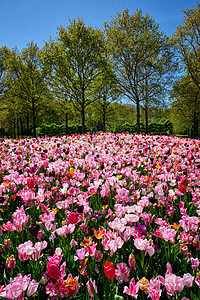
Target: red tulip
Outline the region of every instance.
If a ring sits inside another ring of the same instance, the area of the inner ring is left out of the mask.
[[[113,280],[113,279],[115,276],[115,269],[114,265],[110,262],[105,262],[104,265],[104,271],[107,278]]]
[[[68,217],[69,222],[72,224],[76,224],[78,221],[78,217],[77,213],[73,212],[71,212]]]
[[[56,279],[58,278],[60,274],[60,270],[58,265],[56,263],[49,261],[47,265],[47,275],[52,279]]]
[[[186,189],[184,185],[180,185],[178,188],[178,190],[184,194],[186,193]]]
[[[32,189],[34,186],[34,180],[32,178],[28,178],[27,181],[27,185],[29,189]]]
[[[68,173],[67,171],[66,175],[68,178],[72,178],[72,176],[69,171]]]
[[[187,183],[188,182],[186,177],[183,177],[181,181],[181,184],[186,185]]]

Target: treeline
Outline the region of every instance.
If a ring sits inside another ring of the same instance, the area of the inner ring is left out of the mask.
[[[66,125],[62,124],[63,125],[51,124],[41,124],[41,126],[36,129],[37,135],[38,136],[48,136],[65,135],[66,131]],[[152,122],[148,124],[148,130],[149,134],[163,134],[168,135],[173,133],[173,124],[168,120],[166,120],[162,123]],[[137,131],[137,123],[133,124],[125,123],[126,124],[118,125],[114,126],[113,128],[109,127],[108,130],[115,133],[136,133]],[[68,134],[78,134],[82,133],[82,126],[76,124],[68,126]],[[98,129],[101,130],[101,128],[85,126],[84,131],[87,132],[94,133],[98,132]],[[140,123],[141,133],[145,133],[145,125],[144,123]]]
[[[44,124],[53,124],[60,125],[65,134],[70,134],[73,126],[77,125],[82,133],[88,128],[105,131],[123,128],[123,124],[136,124],[133,130],[133,125],[128,129],[138,132],[150,133],[153,122],[161,123],[161,119],[172,121],[175,132],[182,134],[186,131],[194,137],[198,137],[199,129],[199,89],[200,85],[199,68],[200,63],[198,46],[200,17],[200,4],[196,3],[198,7],[184,11],[183,25],[178,26],[173,36],[169,37],[159,29],[159,24],[147,14],[143,17],[141,9],[132,14],[126,9],[121,13],[117,14],[100,29],[94,28],[86,25],[83,19],[69,20],[68,25],[59,27],[57,35],[54,40],[50,38],[41,50],[34,42],[29,43],[26,48],[19,52],[17,49],[9,49],[5,46],[0,48],[0,134],[14,137],[19,136],[36,136]],[[178,72],[184,70],[180,68],[185,68],[184,76],[177,77]]]

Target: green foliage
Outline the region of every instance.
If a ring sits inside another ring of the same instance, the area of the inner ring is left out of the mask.
[[[166,93],[166,87],[173,78],[173,71],[177,65],[174,62],[174,55],[171,44],[168,37],[160,30],[158,24],[147,13],[144,17],[141,10],[137,10],[135,14],[130,14],[127,8],[122,13],[118,13],[111,21],[105,23],[106,42],[109,55],[114,67],[116,82],[123,95],[136,104],[137,108],[137,132],[140,133],[140,107],[144,101],[146,110],[153,103],[160,104],[165,97],[160,97]]]
[[[180,78],[174,85],[171,91],[171,100],[172,102],[170,114],[170,118],[174,125],[174,129],[176,134],[184,134],[192,131],[192,137],[196,137],[198,136],[200,121],[199,123],[200,105],[200,91],[197,87],[192,80],[190,75],[185,75]]]
[[[162,123],[160,123],[152,122],[148,124],[148,130],[149,134],[172,134],[173,132],[173,124],[168,120],[166,120]],[[126,123],[120,126],[121,125],[118,125],[116,126],[114,132],[117,133],[129,132],[130,133],[136,133],[137,131],[137,123],[133,124]],[[141,133],[145,133],[145,124],[142,122],[140,123]]]
[[[173,133],[173,126],[172,122],[168,121],[170,120],[165,120],[165,122],[161,123],[159,123],[151,122],[148,127],[149,133],[154,134],[164,133],[171,134]]]
[[[8,87],[5,83],[5,79],[7,76],[7,58],[9,51],[9,49],[5,46],[0,48],[0,96],[4,94],[4,93]]]
[[[43,48],[41,54],[41,60],[46,70],[47,75],[58,100],[70,101],[72,103],[76,110],[80,112],[82,117],[82,131],[84,130],[85,118],[85,108],[97,100],[96,95],[96,84],[102,71],[102,67],[104,62],[103,56],[104,46],[104,38],[101,30],[95,29],[90,26],[86,26],[83,20],[78,18],[78,19],[69,20],[69,25],[65,26],[60,26],[58,29],[58,34],[55,41],[50,40]]]
[[[4,81],[4,86],[5,84],[7,89],[1,98],[2,103],[5,105],[5,110],[7,111],[8,117],[15,124],[17,120],[24,118],[24,115],[29,115],[29,119],[32,121],[33,135],[36,136],[36,132],[35,132],[37,121],[37,115],[41,109],[45,104],[51,98],[51,94],[45,82],[45,80],[38,57],[39,51],[38,45],[32,42],[19,53],[16,49],[11,51],[12,50],[7,50],[6,62],[7,72]]]
[[[6,135],[11,136],[36,135],[35,128],[37,127],[37,135],[44,131],[46,135],[59,134],[66,134],[62,125],[43,129],[43,124],[61,124],[65,122],[69,134],[81,131],[78,127],[70,124],[82,122],[82,133],[86,125],[94,130],[124,132],[145,132],[144,119],[146,123],[151,120],[148,126],[149,133],[159,134],[161,132],[173,133],[182,135],[191,133],[191,137],[198,137],[200,129],[199,114],[200,63],[199,56],[200,6],[198,2],[196,8],[185,10],[182,26],[178,26],[172,40],[159,29],[159,25],[152,17],[147,14],[143,16],[142,11],[138,10],[131,15],[127,9],[117,14],[105,24],[103,31],[86,25],[83,19],[78,18],[69,21],[68,25],[58,27],[57,35],[54,40],[50,38],[41,51],[33,41],[20,52],[16,49],[10,51],[6,46],[0,48],[0,126],[5,129]],[[169,114],[169,105],[165,101],[168,87],[172,85],[177,66],[174,45],[178,51],[187,74],[174,84],[171,94],[173,101]],[[132,105],[119,103],[120,98],[124,96],[132,101]],[[174,124],[164,126],[161,120],[163,116]],[[135,123],[137,119],[137,129]]]
[[[195,85],[200,89],[200,75],[199,70],[200,70],[199,47],[200,21],[200,4],[197,0],[197,7],[195,8],[185,10],[182,25],[177,26],[176,31],[174,35],[172,40],[174,43],[180,55],[183,65],[182,65],[190,76]]]
[[[5,129],[1,127],[0,128],[0,137],[4,137],[5,133]]]
[[[39,136],[43,136],[47,135],[48,136],[65,135],[66,133],[66,127],[64,124],[60,125],[54,124],[41,124],[41,126],[36,129],[37,135]],[[82,131],[82,126],[77,124],[73,125],[70,125],[68,126],[68,130],[69,134],[80,134]],[[85,131],[87,132],[88,130],[86,126],[85,127]]]

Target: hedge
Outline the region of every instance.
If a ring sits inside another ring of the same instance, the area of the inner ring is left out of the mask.
[[[148,133],[151,134],[172,134],[173,132],[173,124],[168,120],[167,120],[163,123],[150,122],[148,125]],[[136,133],[137,131],[137,123],[133,124],[126,123],[122,125],[121,126],[117,125],[114,130],[115,133],[124,133],[122,132]],[[140,124],[140,131],[141,133],[145,133],[145,125],[142,121]]]
[[[54,124],[47,125],[49,124],[42,124],[41,126],[37,128],[36,132],[38,136],[43,136],[47,135],[48,136],[65,135],[66,133],[66,128],[64,124],[60,125]],[[172,123],[168,120],[167,120],[163,123],[158,123],[152,122],[148,124],[148,133],[151,134],[172,134],[173,132],[173,127]],[[114,130],[112,130],[116,133],[124,133],[122,132],[136,133],[137,131],[137,123],[133,124],[125,123],[126,124],[115,126]],[[75,134],[82,133],[82,126],[77,124],[76,125],[72,125],[68,126],[68,134]],[[140,124],[140,131],[141,133],[145,133],[145,125],[142,121]],[[85,132],[91,131],[86,126],[85,127]],[[93,131],[95,132],[94,128]]]
[[[63,123],[62,125],[53,124],[47,125],[49,124],[41,124],[41,126],[36,129],[36,132],[38,136],[43,136],[47,135],[48,136],[65,135],[66,133],[66,127]],[[68,134],[75,134],[82,133],[82,125],[74,124],[76,125],[72,125],[68,126]],[[87,127],[85,125],[85,131],[87,131]]]

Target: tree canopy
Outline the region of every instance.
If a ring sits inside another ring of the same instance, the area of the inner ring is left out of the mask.
[[[173,36],[173,40],[175,44],[180,55],[183,66],[190,75],[193,81],[198,88],[200,88],[200,31],[200,3],[197,2],[197,8],[187,9],[184,12],[183,25],[179,25],[176,30]]]
[[[4,127],[8,136],[30,135],[37,136],[36,128],[43,123],[52,123],[61,124],[65,122],[66,134],[69,134],[68,125],[77,124],[85,133],[86,125],[105,131],[107,127],[112,129],[124,122],[133,124],[137,121],[137,133],[144,129],[144,125],[141,121],[146,123],[145,133],[148,133],[148,124],[149,120],[169,117],[174,123],[174,128],[178,132],[189,130],[194,137],[198,137],[199,123],[200,54],[199,50],[200,28],[200,6],[198,2],[196,8],[186,9],[184,13],[182,25],[178,26],[174,34],[171,38],[161,31],[158,23],[147,13],[144,16],[141,9],[131,14],[128,9],[118,13],[105,23],[102,29],[98,29],[86,24],[84,20],[80,18],[69,20],[67,24],[59,26],[55,38],[50,38],[41,50],[34,42],[29,43],[25,49],[9,49],[5,46],[0,48],[0,126]],[[166,100],[171,89],[171,104]],[[183,115],[187,121],[183,126]],[[177,74],[181,70],[180,76],[178,79]],[[125,103],[128,98],[129,104]]]
[[[137,110],[137,132],[140,133],[140,105],[142,101],[152,99],[162,90],[169,79],[169,73],[172,75],[173,54],[169,40],[163,32],[159,30],[159,25],[147,13],[144,17],[141,10],[138,10],[135,14],[130,14],[127,8],[121,13],[117,14],[111,21],[105,23],[105,28],[106,42],[109,55],[114,67],[116,82],[123,94],[136,104]]]
[[[86,26],[82,19],[70,20],[70,24],[66,26],[60,26],[58,29],[58,34],[55,40],[47,43],[46,44],[43,50],[43,55],[45,56],[44,65],[46,64],[50,66],[51,78],[53,77],[53,81],[58,83],[58,85],[72,103],[75,108],[81,113],[82,121],[82,132],[84,132],[85,120],[85,108],[95,101],[97,96],[96,91],[96,83],[101,73],[102,65],[104,62],[103,58],[104,44],[103,34],[101,30],[94,29],[90,26]]]

